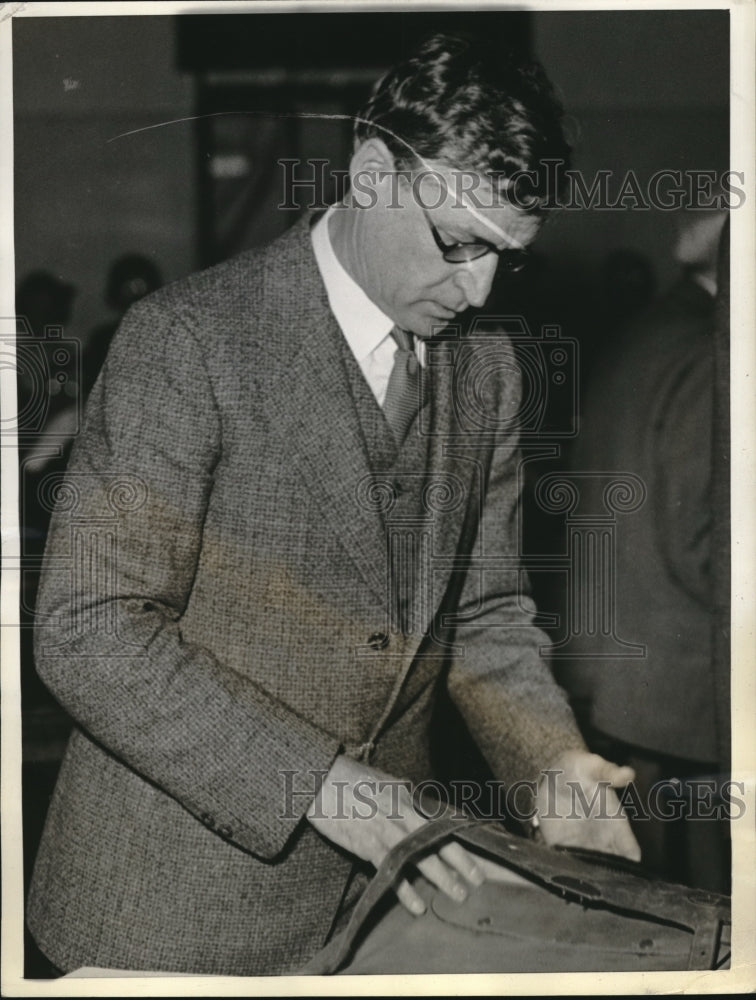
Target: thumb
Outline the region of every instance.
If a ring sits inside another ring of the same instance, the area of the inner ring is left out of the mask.
[[[592,777],[597,781],[604,781],[609,783],[611,787],[618,788],[623,787],[634,780],[636,776],[634,769],[628,766],[621,766],[606,760],[596,755],[595,765],[592,769]]]

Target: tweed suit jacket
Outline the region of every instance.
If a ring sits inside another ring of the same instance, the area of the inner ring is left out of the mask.
[[[498,338],[467,353],[467,376],[482,359],[486,375],[474,407],[457,405],[456,344],[441,350],[428,419],[432,508],[422,626],[410,637],[393,631],[388,614],[385,483],[369,462],[344,370],[341,333],[330,312],[304,220],[271,245],[169,286],[134,306],[122,324],[92,395],[53,517],[38,604],[35,654],[40,674],[77,723],[64,760],[35,866],[27,923],[46,955],[64,970],[84,965],[232,974],[280,973],[297,968],[325,942],[355,860],[320,837],[303,816],[336,754],[348,753],[401,778],[428,778],[428,728],[436,684],[445,681],[498,777],[532,778],[564,748],[583,745],[565,700],[537,651],[545,637],[531,626],[532,608],[518,569],[516,423],[520,383],[508,344]]]

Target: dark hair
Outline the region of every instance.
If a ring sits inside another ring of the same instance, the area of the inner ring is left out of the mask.
[[[563,110],[540,64],[488,41],[438,34],[427,39],[407,58],[384,75],[374,87],[367,104],[354,125],[355,145],[371,137],[380,137],[392,153],[398,170],[418,168],[420,157],[487,176],[504,196],[513,194],[501,182],[518,172],[533,171],[531,178],[524,178],[535,209],[546,207],[544,200],[560,194],[571,151],[562,129]],[[556,161],[549,172],[543,161]]]
[[[139,253],[130,253],[120,257],[111,264],[108,274],[105,297],[106,304],[120,312],[125,312],[130,305],[147,294],[158,289],[162,285],[163,281],[160,271],[155,263],[149,258]]]

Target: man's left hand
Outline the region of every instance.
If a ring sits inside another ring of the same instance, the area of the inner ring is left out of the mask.
[[[634,861],[640,861],[641,852],[628,820],[622,811],[615,789],[623,787],[636,778],[633,769],[616,765],[595,754],[584,751],[566,751],[543,773],[536,796],[537,823],[546,844],[580,847],[620,855]]]

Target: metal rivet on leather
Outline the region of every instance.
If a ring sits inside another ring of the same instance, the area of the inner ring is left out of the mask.
[[[566,875],[564,876],[558,876],[551,879],[552,884],[565,889],[571,890],[580,894],[592,897],[601,897],[601,890],[595,886],[581,879]]]
[[[389,637],[386,633],[380,632],[375,632],[368,638],[367,643],[372,649],[379,651],[387,647],[389,643]]]

